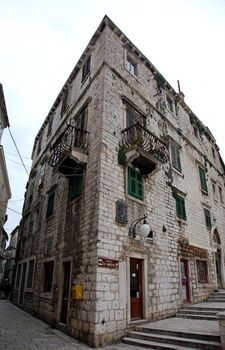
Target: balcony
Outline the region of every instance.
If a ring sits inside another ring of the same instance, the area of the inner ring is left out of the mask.
[[[143,174],[149,174],[158,167],[160,163],[165,163],[169,160],[168,151],[168,147],[166,143],[165,143],[152,133],[140,123],[137,123],[123,130],[122,131],[122,138],[120,142],[120,149],[124,151],[126,156],[126,163],[131,162],[141,170]]]
[[[51,149],[51,153],[49,159],[49,165],[55,168],[61,173],[65,175],[69,175],[75,173],[83,167],[87,163],[88,147],[88,138],[89,132],[73,126],[72,125],[68,125],[52,146]]]

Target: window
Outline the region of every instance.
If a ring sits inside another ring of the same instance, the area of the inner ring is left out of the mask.
[[[39,186],[43,183],[45,172],[45,165],[47,164],[43,163],[42,163],[39,170],[39,174],[38,185]]]
[[[68,88],[67,88],[64,93],[62,102],[61,113],[61,117],[63,116],[66,111],[68,107]]]
[[[28,273],[27,280],[27,288],[32,288],[33,286],[33,280],[34,264],[34,259],[33,259],[29,261]]]
[[[40,135],[39,137],[37,151],[37,155],[40,153],[42,145],[42,139],[43,135]]]
[[[33,234],[34,222],[34,214],[31,214],[30,217],[28,229],[28,235],[32,235]]]
[[[48,122],[48,126],[47,135],[48,137],[51,133],[52,129],[53,118],[53,116],[52,114],[49,118]]]
[[[87,119],[87,111],[88,113],[87,105],[85,105],[79,112],[75,117],[75,136],[74,147],[78,147],[78,148],[84,143],[85,135],[85,131]]]
[[[132,75],[136,77],[137,75],[137,65],[128,55],[127,60],[127,69]]]
[[[171,144],[170,148],[171,150],[171,157],[172,167],[179,171],[180,173],[182,169],[181,169],[180,152],[179,148],[174,144]]]
[[[47,207],[46,218],[48,218],[52,216],[54,212],[54,205],[55,195],[55,191],[50,193],[49,194]]]
[[[176,193],[175,195],[174,193],[174,195],[176,202],[176,213],[178,217],[184,220],[186,220],[186,214],[185,205],[185,201],[184,197],[183,197]]]
[[[143,200],[144,195],[143,192],[143,177],[141,173],[132,168],[128,167],[128,194],[139,199]]]
[[[223,196],[223,192],[222,187],[221,188],[218,184],[219,194],[221,204],[224,204]]]
[[[199,134],[197,126],[194,124],[193,123],[193,128],[194,136],[198,139],[199,138]]]
[[[215,151],[213,147],[210,149],[212,149],[212,153],[214,160],[216,158]]]
[[[144,116],[137,112],[134,108],[127,104],[126,107],[126,126],[127,128],[132,126],[138,123],[139,123],[145,126],[146,122],[146,120]]]
[[[20,281],[21,271],[21,264],[18,264],[17,269],[16,284],[16,288],[19,288]]]
[[[173,113],[174,111],[173,107],[173,103],[172,99],[167,96],[167,98],[166,98],[168,110]]]
[[[84,80],[89,73],[90,72],[91,64],[91,56],[89,56],[83,66],[82,75],[82,81]]]
[[[200,181],[201,188],[204,192],[208,192],[207,184],[206,179],[206,174],[205,170],[201,167],[198,167],[199,171]]]
[[[72,200],[77,198],[82,195],[83,181],[83,175],[78,175],[78,174],[71,177],[69,177],[69,200],[72,201]]]
[[[198,282],[201,283],[207,283],[208,281],[208,274],[207,265],[207,261],[197,260],[196,261],[197,270]]]
[[[39,204],[35,211],[34,227],[34,230],[37,231],[39,230],[40,226],[40,206]]]
[[[211,230],[211,214],[209,209],[205,208],[204,209],[205,221],[207,228],[210,228]]]
[[[44,283],[43,292],[48,292],[49,294],[52,290],[53,275],[54,265],[54,261],[49,261],[44,263]]]

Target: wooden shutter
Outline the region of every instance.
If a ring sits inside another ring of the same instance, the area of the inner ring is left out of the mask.
[[[206,225],[208,228],[211,228],[211,217],[210,210],[206,208],[204,208],[205,219]]]
[[[200,166],[199,169],[199,173],[200,179],[201,189],[205,191],[206,192],[208,192],[207,184],[206,179],[206,177],[204,169],[203,170]]]

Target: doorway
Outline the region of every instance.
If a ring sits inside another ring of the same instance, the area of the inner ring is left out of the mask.
[[[131,320],[135,320],[143,318],[143,291],[142,286],[143,282],[142,279],[143,261],[142,259],[132,258],[130,258],[130,304],[131,316]]]
[[[71,262],[64,262],[63,265],[63,286],[62,301],[61,305],[60,322],[64,324],[67,324],[67,320],[68,310],[70,295],[70,276],[71,266]]]
[[[189,261],[181,259],[183,260],[180,260],[180,265],[181,283],[181,294],[182,302],[185,303],[189,303],[190,301],[190,297],[189,280],[188,262]]]

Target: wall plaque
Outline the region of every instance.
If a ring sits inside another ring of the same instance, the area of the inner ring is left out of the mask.
[[[116,201],[116,222],[123,224],[127,224],[128,220],[127,210],[127,206],[126,202],[122,199],[120,199]]]
[[[102,267],[113,268],[118,269],[119,264],[118,260],[115,260],[103,257],[99,257],[98,260],[98,265]]]

